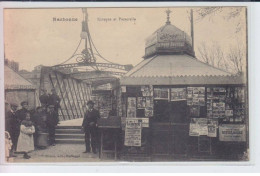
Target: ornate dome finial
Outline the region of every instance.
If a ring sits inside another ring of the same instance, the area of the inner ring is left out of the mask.
[[[144,59],[149,58],[155,55],[172,54],[176,54],[185,53],[189,55],[194,56],[194,52],[192,48],[192,40],[190,36],[185,32],[182,30],[171,24],[170,19],[170,13],[173,13],[172,12],[169,8],[165,10],[167,17],[167,19],[166,24],[162,26],[153,33],[146,39],[145,48],[145,54]]]
[[[166,23],[167,25],[171,24],[170,20],[170,16],[169,16],[172,11],[168,8],[165,12],[166,12],[167,16],[167,20]]]

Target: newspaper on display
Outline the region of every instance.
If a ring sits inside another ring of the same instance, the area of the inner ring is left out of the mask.
[[[205,87],[187,87],[187,105],[190,106],[194,105],[197,106],[205,106]]]
[[[143,98],[144,97],[148,97],[153,96],[153,92],[152,88],[153,90],[152,85],[147,85],[149,86],[141,86],[141,90]]]
[[[136,97],[128,97],[128,102],[127,113],[127,117],[136,117]]]
[[[144,116],[147,117],[152,117],[153,115],[153,86],[149,85],[145,85],[147,86],[141,86],[141,91],[142,95],[141,97],[137,97],[137,109],[144,109]]]
[[[180,101],[188,99],[186,97],[186,88],[171,88],[171,101]]]
[[[169,100],[169,88],[154,88],[154,94],[153,92],[154,96],[154,99],[157,100]]]
[[[204,136],[213,137],[217,137],[217,135],[218,121],[214,120],[215,119],[199,118],[192,118],[191,120],[189,134],[191,136]]]

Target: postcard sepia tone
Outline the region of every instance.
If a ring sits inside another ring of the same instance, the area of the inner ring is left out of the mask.
[[[169,6],[165,7],[131,7],[103,8],[99,7],[65,8],[4,8],[4,84],[5,118],[0,120],[5,123],[5,163],[70,162],[113,162],[130,161],[141,162],[218,161],[249,161],[249,129],[247,63],[248,58],[247,29],[247,6],[222,6],[180,7]]]

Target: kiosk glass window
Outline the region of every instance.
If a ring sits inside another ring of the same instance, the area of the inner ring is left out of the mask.
[[[154,115],[155,121],[160,122],[185,123],[187,120],[187,92],[186,88],[154,88]]]

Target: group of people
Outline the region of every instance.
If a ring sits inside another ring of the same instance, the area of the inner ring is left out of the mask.
[[[12,145],[12,147],[9,146],[11,150],[10,152],[10,156],[15,156],[14,153],[15,151],[24,154],[24,159],[28,159],[31,157],[27,154],[31,151],[33,151],[35,146],[40,147],[37,144],[37,137],[40,132],[44,132],[49,134],[49,145],[55,145],[55,128],[59,122],[58,115],[58,110],[60,107],[60,98],[56,93],[54,89],[52,89],[52,94],[48,95],[46,90],[43,90],[43,94],[39,98],[42,106],[36,108],[33,112],[29,110],[28,102],[25,101],[21,102],[21,109],[17,110],[17,105],[6,102],[5,105],[5,115],[6,121],[5,125],[6,131],[6,138],[10,137]],[[82,124],[82,128],[85,134],[85,143],[86,149],[84,153],[88,153],[92,151],[93,153],[97,153],[98,145],[98,133],[97,122],[100,117],[100,114],[98,110],[94,109],[94,102],[90,100],[87,103],[88,108],[85,114],[84,119]]]
[[[6,138],[10,137],[11,141],[9,142],[10,156],[15,157],[14,152],[24,153],[24,159],[29,159],[30,157],[27,152],[33,151],[35,146],[37,146],[37,137],[40,132],[45,132],[49,133],[49,145],[55,145],[55,128],[59,121],[58,116],[58,109],[60,106],[60,99],[56,93],[54,89],[52,89],[52,94],[48,95],[46,90],[43,90],[44,94],[40,96],[41,106],[36,108],[36,110],[29,110],[28,102],[25,101],[21,102],[21,109],[17,110],[17,104],[12,104],[8,102],[5,103],[5,124]]]

